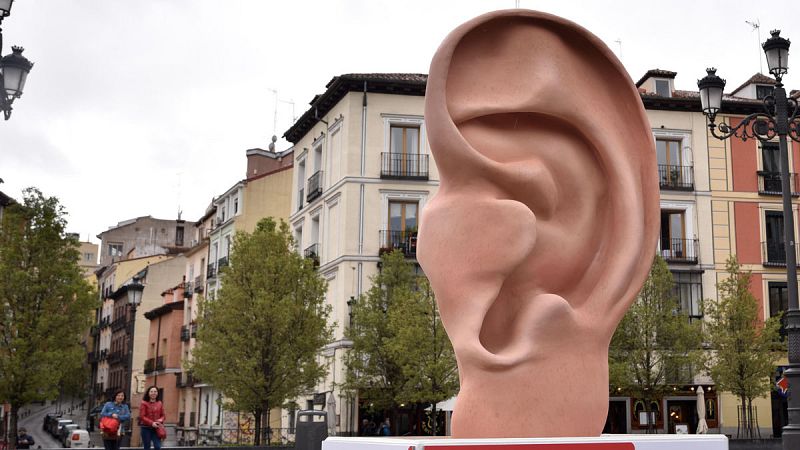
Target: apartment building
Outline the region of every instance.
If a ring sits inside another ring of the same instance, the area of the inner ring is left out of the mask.
[[[175,220],[156,219],[150,216],[144,216],[122,221],[96,236],[101,240],[99,266],[105,266],[113,262],[128,258],[135,258],[160,254],[177,254],[188,249],[189,243],[185,238],[185,222],[179,218]]]
[[[301,408],[335,410],[335,431],[341,434],[354,434],[357,430],[358,400],[341,391],[340,386],[346,376],[342,356],[351,345],[343,335],[349,320],[349,300],[360,295],[369,288],[370,278],[378,272],[378,262],[382,252],[401,249],[409,259],[415,260],[418,213],[437,190],[438,174],[432,160],[426,137],[423,116],[426,74],[347,74],[334,77],[327,85],[324,93],[315,97],[310,107],[283,136],[294,144],[295,164],[290,222],[300,252],[318,263],[320,272],[328,282],[326,302],[332,307],[331,319],[336,325],[333,341],[319,355],[329,366],[328,376],[312,392],[297,401]],[[292,411],[283,411],[283,427],[291,427],[294,417]]]
[[[247,165],[245,178],[235,183],[222,194],[214,198],[203,216],[194,225],[192,247],[183,254],[186,258],[183,318],[183,327],[181,334],[183,361],[191,361],[197,329],[195,320],[201,298],[213,301],[224,281],[220,271],[228,265],[235,236],[237,231],[252,232],[259,220],[268,217],[286,221],[290,211],[293,158],[294,154],[292,149],[276,153],[273,142],[268,150],[253,148],[246,151]],[[190,371],[182,371],[177,380],[180,390],[177,432],[179,442],[185,444],[216,444],[245,442],[252,438],[251,421],[250,415],[226,410],[224,395],[212,386],[198,379]],[[280,428],[279,413],[276,408],[271,426],[276,429]]]

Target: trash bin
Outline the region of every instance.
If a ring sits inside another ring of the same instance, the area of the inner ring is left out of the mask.
[[[328,437],[327,422],[328,419],[326,411],[299,411],[297,414],[297,419],[295,434],[295,450],[321,450],[321,443]],[[321,421],[315,421],[315,417],[317,419],[321,418]]]

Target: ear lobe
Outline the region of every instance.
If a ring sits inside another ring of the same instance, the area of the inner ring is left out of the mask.
[[[520,202],[528,207],[536,217],[536,245],[506,278],[496,302],[487,313],[486,323],[503,323],[496,315],[518,292],[535,292],[559,295],[575,309],[599,322],[597,326],[609,337],[646,278],[657,242],[659,199],[653,136],[638,93],[621,63],[602,42],[586,30],[564,19],[538,12],[514,10],[485,14],[459,27],[444,40],[431,63],[426,95],[426,123],[429,142],[441,176],[440,196],[461,192]],[[428,252],[447,249],[426,240],[424,211],[418,252],[423,266]],[[437,268],[424,266],[434,286]]]

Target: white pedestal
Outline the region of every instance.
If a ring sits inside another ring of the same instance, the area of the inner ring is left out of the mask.
[[[322,444],[322,450],[501,450],[728,450],[728,441],[724,435],[605,435],[600,437],[582,438],[518,438],[496,439],[463,439],[412,437],[381,438],[377,437],[329,437]]]

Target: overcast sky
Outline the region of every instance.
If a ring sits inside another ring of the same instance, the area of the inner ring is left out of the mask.
[[[219,195],[245,175],[245,149],[266,148],[273,133],[280,137],[333,76],[344,73],[373,72],[427,72],[431,56],[445,35],[457,25],[484,12],[515,7],[515,0],[432,1],[336,0],[277,1],[235,0],[17,0],[3,24],[3,54],[9,54],[11,45],[25,46],[25,56],[35,62],[22,98],[17,101],[11,120],[0,123],[0,191],[19,199],[23,188],[33,186],[60,198],[69,213],[69,230],[96,241],[95,235],[122,220],[145,215],[175,219],[180,206],[185,220],[197,220],[214,195]],[[555,13],[588,28],[618,54],[635,82],[651,67],[677,71],[676,89],[694,90],[706,66],[715,65],[731,90],[756,72],[763,57],[756,32],[745,21],[759,21],[762,42],[774,27],[783,30],[782,35],[800,43],[797,0],[773,1],[762,4],[746,1],[549,1],[520,0],[520,7]],[[800,88],[800,78],[791,71],[785,82],[789,89]],[[789,65],[800,68],[800,51],[794,51]],[[289,147],[280,140],[279,151]]]

